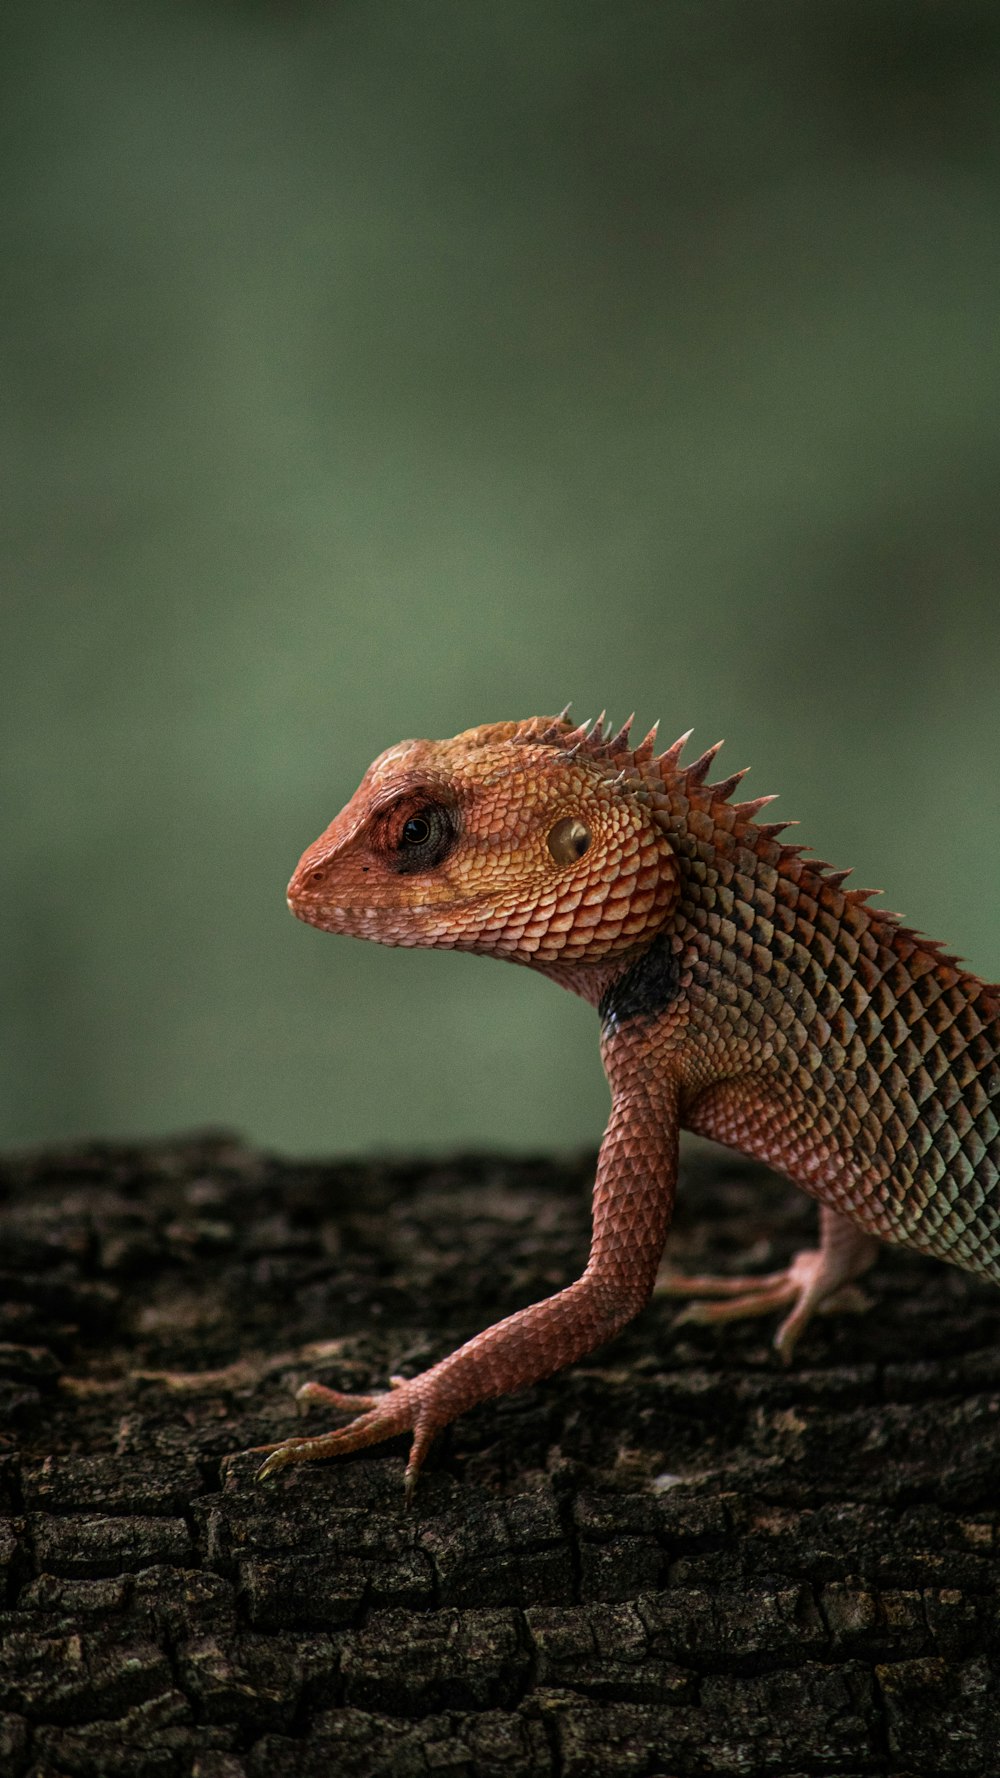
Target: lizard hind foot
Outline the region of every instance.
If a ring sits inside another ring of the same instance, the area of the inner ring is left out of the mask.
[[[796,1343],[818,1304],[808,1301],[808,1284],[801,1283],[796,1275],[797,1261],[786,1270],[761,1276],[748,1275],[735,1277],[694,1276],[690,1277],[668,1276],[657,1287],[657,1294],[693,1298],[678,1316],[675,1325],[720,1325],[733,1321],[764,1316],[791,1304],[792,1310],[780,1323],[773,1344],[786,1363],[790,1360]]]
[[[849,1288],[853,1279],[871,1262],[877,1243],[862,1235],[851,1244],[851,1264],[844,1264],[844,1253],[834,1253],[828,1245],[799,1252],[786,1269],[765,1275],[729,1277],[667,1275],[656,1286],[657,1294],[695,1299],[678,1315],[677,1324],[719,1325],[734,1320],[761,1316],[789,1307],[775,1334],[773,1345],[785,1363],[790,1362],[799,1338],[816,1312],[858,1310],[869,1305],[861,1292]]]

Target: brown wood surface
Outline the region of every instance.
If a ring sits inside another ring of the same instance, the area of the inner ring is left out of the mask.
[[[226,1453],[298,1430],[292,1387],[309,1376],[359,1390],[427,1364],[488,1322],[573,1278],[586,1256],[589,1156],[562,1164],[479,1157],[434,1162],[290,1163],[216,1136],[139,1146],[87,1146],[12,1158],[0,1177],[0,1773],[5,1778],[370,1778],[645,1778],[701,1774],[983,1775],[999,1772],[997,1525],[1000,1512],[1000,1292],[939,1264],[888,1252],[867,1284],[868,1310],[814,1323],[789,1371],[769,1351],[770,1323],[674,1330],[675,1304],[660,1298],[606,1350],[530,1392],[471,1412],[438,1441],[409,1512],[402,1496],[402,1444],[255,1485],[253,1458],[219,1469]],[[812,1233],[811,1206],[763,1172],[718,1153],[687,1156],[672,1254],[686,1269],[775,1264]]]

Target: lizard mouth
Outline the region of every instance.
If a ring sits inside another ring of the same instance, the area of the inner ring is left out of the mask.
[[[381,924],[391,929],[394,914],[399,912],[387,906],[348,905],[316,902],[311,904],[303,898],[289,895],[286,899],[290,911],[302,922],[330,931],[352,935],[360,929],[371,929]],[[411,906],[406,909],[407,919],[415,916],[429,916],[433,911],[430,906]]]

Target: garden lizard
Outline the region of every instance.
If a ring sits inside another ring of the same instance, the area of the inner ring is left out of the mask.
[[[683,766],[684,737],[656,756],[654,731],[633,748],[629,722],[613,736],[602,722],[575,727],[563,715],[476,727],[448,741],[404,741],[376,759],[350,802],[300,860],[287,892],[292,912],[315,927],[395,945],[463,949],[528,965],[592,1003],[600,1014],[602,1057],[613,1101],[595,1176],[591,1254],[582,1276],[563,1290],[500,1321],[424,1372],[375,1395],[348,1395],[308,1382],[298,1395],[356,1416],[338,1430],[268,1446],[262,1476],[288,1463],[349,1452],[411,1430],[407,1486],[411,1487],[435,1433],[465,1409],[548,1376],[605,1341],[641,1310],[652,1292],[671,1216],[681,1126],[765,1162],[819,1200],[820,1243],[768,1277],[675,1279],[672,1290],[700,1299],[686,1313],[708,1322],[786,1309],[775,1343],[786,1359],[815,1309],[869,1267],[880,1239],[915,1248],[1000,1282],[1000,991],[962,969],[957,960],[868,901],[871,892],[844,887],[845,876],[780,838],[786,825],[757,819],[771,797],[734,801],[743,772],[708,783],[717,745]]]

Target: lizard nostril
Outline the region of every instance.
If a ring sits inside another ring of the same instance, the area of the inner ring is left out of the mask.
[[[312,900],[322,888],[326,874],[323,866],[316,866],[306,870],[299,869],[294,874],[288,888],[288,898],[291,905],[300,904],[304,900]]]

